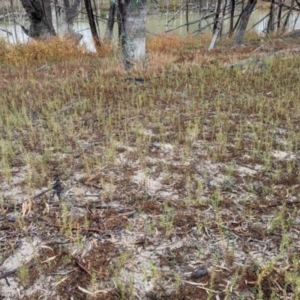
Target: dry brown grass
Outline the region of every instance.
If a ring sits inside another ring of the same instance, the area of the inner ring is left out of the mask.
[[[154,52],[158,52],[171,53],[172,51],[176,52],[184,49],[188,49],[195,48],[200,45],[199,40],[197,37],[190,35],[182,37],[178,35],[174,34],[162,34],[152,37],[147,40],[147,51],[151,53]]]
[[[299,271],[299,177],[299,90],[298,85],[300,61],[297,52],[269,52],[298,47],[296,42],[271,39],[262,44],[253,37],[249,38],[247,47],[231,49],[229,41],[223,40],[214,51],[208,52],[204,43],[191,37],[184,38],[160,36],[148,42],[148,61],[128,73],[124,71],[119,54],[103,48],[103,53],[88,53],[56,41],[44,45],[34,44],[13,47],[3,44],[6,50],[1,52],[0,83],[0,177],[1,245],[5,259],[17,237],[22,241],[39,240],[32,268],[26,267],[21,282],[17,282],[24,299],[39,299],[43,297],[71,297],[83,299],[210,299],[273,299],[298,299],[300,294]],[[49,186],[55,176],[59,176],[66,186],[61,202],[49,193],[35,199],[29,210],[27,201]],[[45,285],[30,296],[21,287],[23,283],[37,285],[43,279],[44,273],[53,284],[50,292]],[[209,274],[197,279],[189,275],[201,264],[207,268]],[[251,57],[261,61],[229,68],[232,63]],[[134,81],[134,77],[146,79],[142,84]],[[46,68],[39,70],[39,66],[45,64]],[[7,283],[2,279],[0,288]],[[151,292],[145,293],[146,285]]]

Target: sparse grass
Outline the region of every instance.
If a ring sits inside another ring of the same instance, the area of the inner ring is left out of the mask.
[[[144,69],[141,65],[127,74],[123,71],[118,52],[106,44],[101,53],[91,54],[64,41],[53,40],[47,44],[38,43],[13,46],[0,42],[0,144],[1,214],[5,216],[1,221],[11,241],[17,233],[23,237],[38,236],[42,242],[52,243],[38,252],[35,266],[30,269],[20,268],[18,275],[20,281],[34,284],[42,271],[58,275],[54,294],[63,297],[107,299],[214,299],[217,295],[223,299],[297,299],[299,295],[299,199],[299,90],[298,86],[300,58],[287,50],[276,56],[268,52],[298,47],[297,41],[265,40],[261,48],[259,37],[247,35],[247,47],[231,49],[229,40],[223,40],[213,52],[207,52],[208,36],[179,38],[172,35],[151,38],[147,44],[148,58]],[[22,202],[47,188],[56,175],[66,183],[65,192],[60,203],[48,193],[42,198],[36,198],[30,214],[22,215]],[[187,276],[198,264],[203,264],[210,271],[203,277],[194,279]],[[252,56],[261,60],[261,64],[252,63],[232,68],[228,66]],[[140,85],[124,80],[128,77],[142,77],[146,81]],[[36,300],[44,294],[36,293]]]

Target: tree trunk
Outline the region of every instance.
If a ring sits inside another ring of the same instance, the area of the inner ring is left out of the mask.
[[[222,23],[220,27],[219,37],[220,36],[222,36],[223,27],[224,19],[226,14],[227,4],[227,0],[222,0],[226,3],[223,4],[222,11],[223,16],[221,17],[221,21]]]
[[[79,43],[83,36],[82,34],[76,33],[74,31],[74,20],[77,16],[79,13],[78,9],[80,2],[80,0],[74,0],[73,5],[71,5],[69,0],[63,0],[58,4],[56,6],[61,17],[61,21],[62,33],[65,36],[69,37],[77,43]]]
[[[30,22],[30,27],[31,28],[27,29],[22,26],[22,28],[27,35],[33,38],[42,38],[44,39],[56,35],[55,30],[53,26],[52,19],[51,2],[48,0],[20,0],[29,18]]]
[[[219,8],[222,13],[221,14],[217,20],[216,20],[215,24],[216,26],[212,40],[208,49],[209,51],[213,49],[215,45],[217,39],[222,29],[222,25],[223,26],[225,12],[224,5],[226,6],[226,0],[225,1],[225,3],[221,0],[220,7],[218,3],[218,6]]]
[[[274,23],[275,15],[275,0],[271,0],[271,4],[270,9],[269,18],[267,26],[267,32],[268,34],[272,32],[274,32],[274,25],[275,21]]]
[[[213,33],[214,35],[217,29],[219,20],[220,20],[220,16],[221,10],[222,0],[218,0],[217,3],[216,13],[215,16],[213,29]]]
[[[257,2],[257,0],[249,0],[247,4],[243,10],[241,14],[241,17],[237,32],[234,40],[233,45],[237,46],[238,45],[242,45],[243,43],[244,37],[249,20],[251,13],[252,13]]]
[[[145,58],[146,40],[146,28],[147,6],[147,0],[139,0],[138,2],[131,0],[118,0],[118,10],[119,32],[119,38],[121,39],[123,59],[126,70],[134,66],[137,60],[141,60]]]
[[[292,0],[291,3],[290,8],[287,15],[283,25],[282,32],[283,33],[284,33],[289,22],[290,17],[292,13],[292,8],[293,10],[295,0]]]
[[[96,49],[101,46],[100,38],[99,37],[96,26],[94,18],[93,10],[92,8],[91,1],[89,0],[84,0],[87,13],[90,26],[92,35],[94,40]]]
[[[234,21],[235,5],[235,0],[231,0],[231,4],[230,19],[230,23],[229,36],[231,37],[233,35],[234,29]]]
[[[109,16],[108,19],[107,26],[105,34],[104,40],[111,41],[113,36],[114,18],[115,20],[116,5],[115,3],[111,1],[110,4]]]
[[[282,0],[279,0],[278,9],[277,24],[277,30],[279,30],[281,26],[282,10]]]

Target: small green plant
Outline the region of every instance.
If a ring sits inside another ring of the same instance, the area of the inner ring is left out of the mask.
[[[174,228],[174,224],[173,226],[175,216],[174,214],[174,210],[168,206],[167,202],[165,202],[163,206],[163,213],[160,218],[160,226],[165,230],[165,234],[168,238],[172,233]]]
[[[22,285],[25,286],[29,283],[29,267],[27,266],[23,266],[19,268],[17,272],[18,277]]]

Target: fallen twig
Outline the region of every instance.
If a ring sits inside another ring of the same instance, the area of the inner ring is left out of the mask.
[[[89,276],[92,276],[90,272],[85,266],[81,264],[77,258],[75,256],[71,255],[72,258],[80,268],[86,272]]]
[[[107,232],[99,229],[93,228],[77,227],[72,227],[71,230],[83,230],[93,232],[101,233],[105,233]],[[54,227],[61,228],[61,226],[59,225],[53,224],[49,224]]]
[[[81,181],[75,180],[76,183],[80,183],[86,186],[93,187],[97,189],[102,190],[102,188],[103,187],[99,186],[93,184],[87,183]]]

